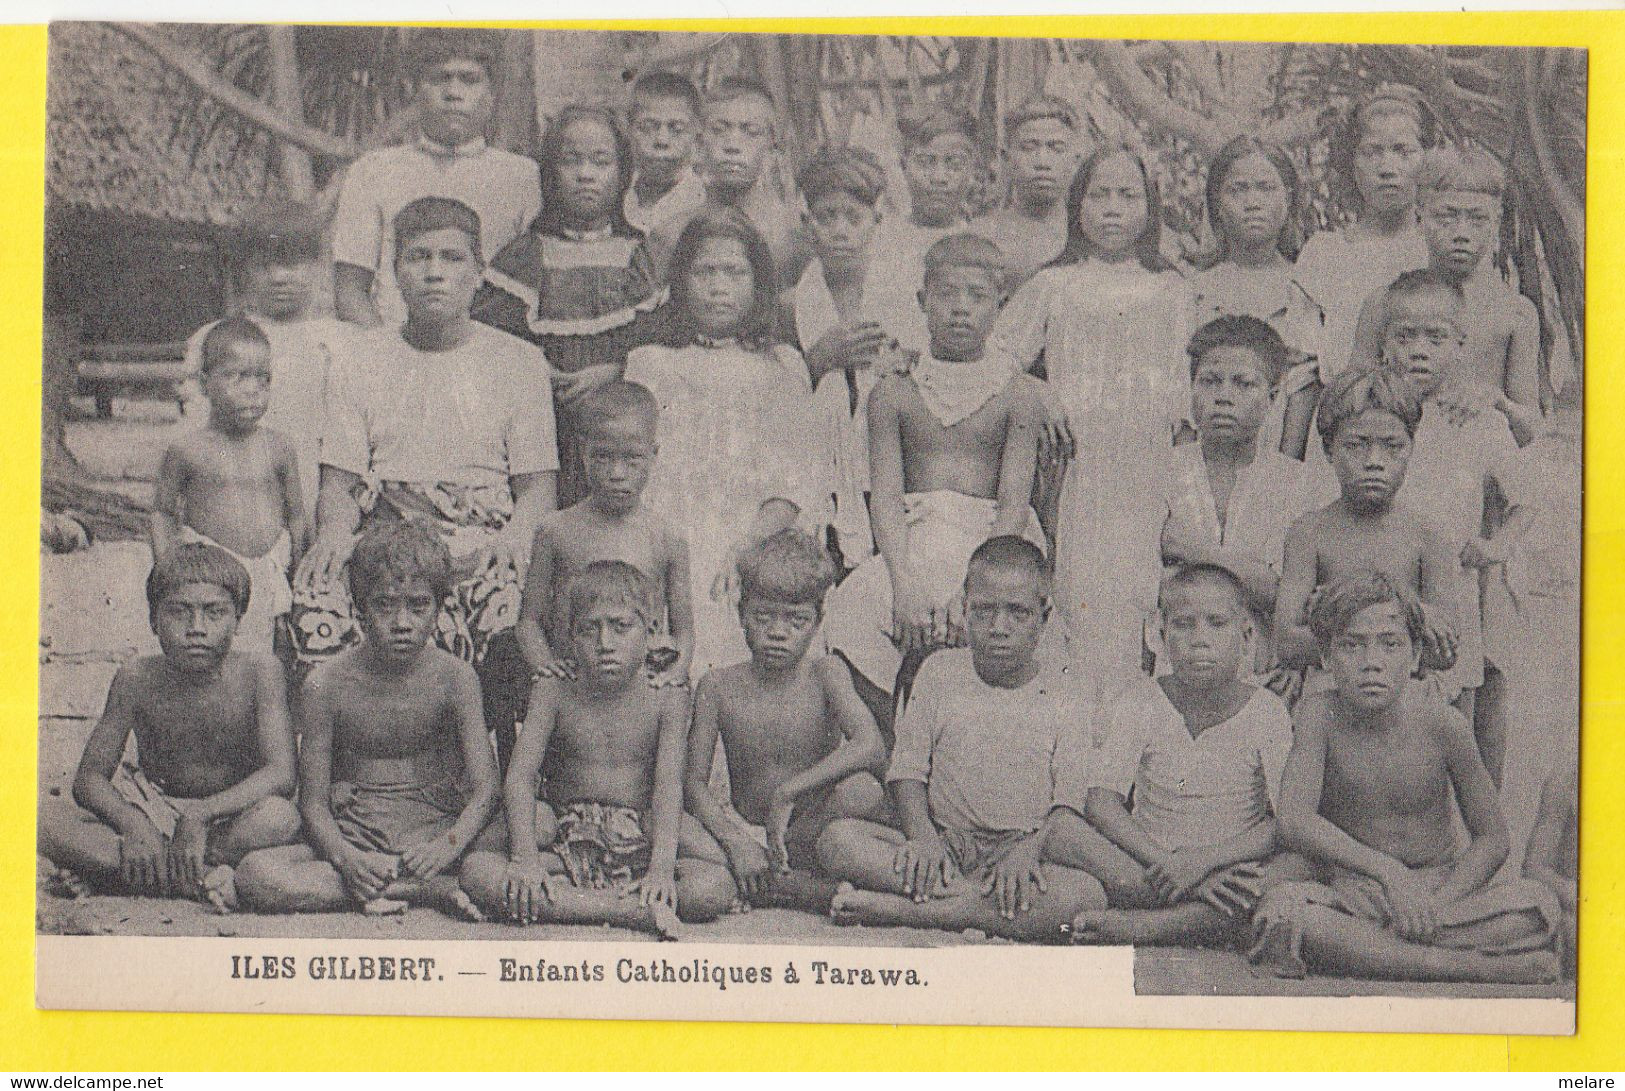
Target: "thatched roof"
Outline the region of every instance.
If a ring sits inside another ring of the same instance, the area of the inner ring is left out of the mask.
[[[243,145],[238,135],[218,130],[197,146],[195,130],[182,132],[177,124],[195,92],[143,49],[111,27],[93,23],[55,23],[50,29],[47,119],[47,200],[49,209],[121,214],[161,221],[216,225],[229,222],[276,190],[275,172],[267,168],[270,150],[263,139]]]

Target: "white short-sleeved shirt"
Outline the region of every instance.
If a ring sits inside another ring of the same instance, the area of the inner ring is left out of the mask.
[[[1025,686],[1009,690],[989,685],[977,675],[969,648],[938,651],[921,665],[908,701],[898,719],[894,751],[887,775],[887,783],[908,780],[925,782],[932,819],[941,828],[993,832],[1036,831],[1054,806],[1065,806],[1082,813],[1090,780],[1091,752],[1086,731],[1093,711],[1085,690],[1063,671],[1059,659],[1043,659],[1039,674]]]
[[[1147,834],[1168,851],[1225,843],[1246,833],[1269,818],[1277,800],[1281,774],[1293,739],[1290,714],[1276,695],[1260,686],[1233,717],[1192,737],[1184,719],[1155,680],[1147,678],[1131,682],[1110,705],[1105,737],[1096,764],[1095,785],[1127,798],[1133,789],[1133,816]]]
[[[393,275],[393,218],[411,202],[429,196],[455,199],[471,207],[480,217],[482,255],[488,261],[529,227],[540,208],[540,178],[537,164],[530,158],[492,147],[477,139],[455,149],[444,148],[421,138],[409,144],[375,149],[351,164],[339,194],[333,222],[333,260],[374,271],[373,298],[387,327],[404,319],[406,313]]]
[[[483,324],[473,323],[466,343],[445,352],[424,352],[408,344],[395,329],[370,330],[351,338],[337,364],[321,451],[321,462],[375,480],[484,486],[505,484],[514,475],[558,470],[553,401],[547,364],[540,348]]]

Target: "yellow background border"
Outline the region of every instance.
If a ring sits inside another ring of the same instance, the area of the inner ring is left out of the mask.
[[[1622,211],[1625,207],[1625,14],[1551,13],[1207,16],[689,21],[635,24],[659,29],[1380,42],[1570,46],[1590,49],[1588,418],[1586,555],[1580,1035],[1572,1039],[1481,1036],[721,1024],[40,1012],[33,1008],[34,871],[33,844],[36,752],[38,572],[35,527],[38,498],[43,161],[46,36],[44,27],[0,27],[0,209],[10,210],[0,222],[0,445],[0,505],[9,531],[0,541],[0,616],[13,619],[0,655],[0,828],[9,831],[0,860],[0,1068],[43,1071],[250,1069],[774,1068],[1445,1069],[1592,1071],[1619,1068],[1625,1055],[1625,1008],[1616,983],[1625,977],[1621,878],[1625,871],[1625,797],[1614,781],[1625,768],[1625,624],[1625,589],[1609,577],[1625,566],[1625,504],[1617,489],[1625,469],[1625,377],[1612,371],[1622,357]],[[634,24],[559,23],[584,29],[624,28]]]

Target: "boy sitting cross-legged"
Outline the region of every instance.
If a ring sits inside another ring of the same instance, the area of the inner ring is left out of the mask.
[[[301,695],[300,795],[306,830],[315,850],[303,844],[250,859],[238,884],[246,905],[272,912],[337,910],[358,903],[369,913],[398,912],[415,903],[476,917],[477,911],[456,883],[455,866],[486,828],[499,798],[496,766],[485,724],[479,682],[471,666],[430,643],[440,606],[452,583],[452,563],[445,541],[420,527],[404,521],[378,524],[360,537],[349,562],[349,587],[365,639],[312,670]]]
[[[1214,564],[1196,563],[1179,566],[1163,583],[1161,602],[1163,637],[1172,673],[1133,681],[1113,704],[1087,807],[1087,819],[1123,854],[1101,876],[1114,908],[1079,914],[1073,929],[1074,943],[1200,944],[1242,937],[1254,903],[1268,885],[1312,874],[1303,859],[1278,853],[1274,812],[1282,768],[1291,742],[1291,720],[1285,707],[1271,691],[1243,680],[1251,620],[1244,583],[1229,571]],[[1109,879],[1134,867],[1140,868],[1139,889],[1125,898]]]
[[[300,819],[288,797],[294,786],[294,747],[282,672],[270,658],[232,651],[233,635],[250,597],[249,576],[225,550],[193,543],[169,549],[154,565],[146,584],[151,623],[163,652],[124,664],[114,678],[102,716],[88,740],[74,780],[73,795],[78,807],[46,797],[40,818],[39,852],[68,873],[70,884],[82,877],[97,887],[151,895],[163,894],[207,900],[224,912],[236,906],[233,867],[253,851],[294,841]],[[132,731],[138,744],[135,761],[120,761]]]
[[[884,792],[872,771],[884,764],[885,748],[874,717],[858,697],[848,670],[836,657],[806,657],[822,616],[823,597],[834,580],[834,564],[822,544],[791,528],[770,537],[740,558],[740,617],[752,660],[709,672],[696,689],[694,719],[689,739],[686,795],[691,811],[716,842],[699,854],[726,863],[748,904],[826,911],[837,883],[815,873],[818,836],[836,818],[876,818],[884,808]],[[707,784],[720,734],[733,807],[744,820],[766,830],[762,836],[744,826],[715,799]]]
[[[503,788],[510,843],[507,859],[494,850],[473,853],[464,872],[464,888],[487,912],[520,923],[605,923],[675,936],[679,921],[707,921],[726,911],[735,896],[732,881],[721,864],[678,854],[678,840],[683,824],[683,768],[689,703],[681,689],[648,687],[643,673],[654,606],[652,581],[625,561],[607,560],[590,563],[573,578],[566,593],[575,670],[573,678],[539,677]]]
[[[1082,871],[1045,862],[1047,844],[1058,813],[1081,811],[1087,786],[1089,701],[1056,658],[1038,656],[1039,639],[1050,609],[1048,572],[1038,547],[1013,535],[991,538],[974,552],[966,572],[964,604],[970,648],[938,651],[923,663],[899,720],[896,747],[888,774],[902,831],[855,818],[833,821],[818,843],[818,857],[826,872],[844,882],[830,905],[836,923],[982,930],[992,935],[1033,942],[1061,943],[1076,913],[1106,904],[1099,882]]]
[[[1285,976],[1301,976],[1307,968],[1343,975],[1399,979],[1532,983],[1555,980],[1559,965],[1551,947],[1561,917],[1556,897],[1534,880],[1491,881],[1509,853],[1508,832],[1466,717],[1410,678],[1419,659],[1424,629],[1422,613],[1409,589],[1385,575],[1369,572],[1340,577],[1319,592],[1309,618],[1335,682],[1335,690],[1305,698],[1296,710],[1294,740],[1282,778],[1279,832],[1284,844],[1327,870],[1326,883],[1288,883],[1266,894],[1255,914],[1256,943],[1250,957]],[[1462,848],[1455,836],[1453,798],[1471,840]]]

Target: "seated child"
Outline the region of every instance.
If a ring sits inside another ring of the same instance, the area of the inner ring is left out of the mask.
[[[1372,571],[1382,573],[1421,602],[1421,664],[1431,671],[1446,670],[1456,661],[1456,638],[1452,576],[1460,567],[1431,520],[1395,499],[1403,484],[1423,408],[1406,380],[1381,372],[1353,369],[1333,380],[1319,406],[1316,423],[1341,491],[1340,498],[1295,520],[1284,538],[1281,578],[1274,617],[1276,656],[1284,668],[1309,670],[1302,687],[1304,695],[1331,687],[1330,678],[1321,667],[1321,646],[1307,625],[1309,602],[1316,589],[1345,576]]]
[[[653,581],[625,561],[603,560],[586,565],[571,581],[565,594],[576,669],[573,678],[538,678],[503,790],[508,829],[508,857],[490,849],[472,854],[462,876],[466,891],[487,913],[518,923],[602,923],[676,936],[679,921],[706,922],[726,911],[733,899],[733,883],[723,865],[679,854],[679,836],[685,821],[682,802],[687,700],[681,691],[646,686],[643,675],[654,608]]]
[[[1542,787],[1536,821],[1530,835],[1522,869],[1524,878],[1539,882],[1555,896],[1564,913],[1559,949],[1566,974],[1572,979],[1576,970],[1577,940],[1578,805],[1578,757],[1571,752],[1566,758],[1560,758]]]
[[[1164,643],[1173,670],[1158,679],[1135,679],[1114,701],[1087,806],[1087,818],[1119,852],[1112,872],[1138,867],[1141,887],[1122,907],[1081,913],[1072,928],[1074,943],[1199,944],[1242,938],[1256,900],[1271,884],[1311,875],[1304,860],[1278,852],[1274,816],[1282,767],[1291,744],[1291,716],[1273,692],[1243,680],[1251,619],[1243,580],[1216,564],[1182,564],[1163,583],[1160,605]]]
[[[829,909],[836,923],[982,930],[993,936],[1036,942],[1062,943],[1073,919],[1081,910],[1105,908],[1102,886],[1085,872],[1047,862],[1047,844],[1059,813],[1081,811],[1087,786],[1088,746],[1083,726],[1091,709],[1083,688],[1056,657],[1038,656],[1039,640],[1050,610],[1049,577],[1040,548],[1015,536],[998,536],[978,547],[967,566],[964,607],[970,647],[940,651],[923,662],[898,723],[897,742],[888,774],[902,831],[870,821],[846,818],[830,823],[816,850],[824,871],[843,882]]]
[[[658,644],[651,651],[647,674],[653,684],[686,685],[693,648],[693,616],[687,539],[681,528],[669,523],[644,503],[643,496],[656,455],[659,408],[652,393],[643,385],[616,380],[583,397],[577,411],[587,496],[572,506],[543,516],[535,535],[516,632],[519,646],[532,669],[572,680],[575,668],[569,657],[573,644],[564,589],[578,572],[595,561],[620,559],[646,575],[655,589]]]
[[[113,678],[103,714],[87,742],[74,779],[73,796],[79,807],[45,796],[39,824],[41,853],[66,872],[70,886],[81,876],[97,888],[147,895],[169,895],[207,900],[223,912],[236,906],[233,867],[256,850],[292,843],[299,833],[299,815],[288,798],[294,787],[294,743],[281,672],[270,659],[232,651],[234,633],[250,598],[249,574],[225,550],[193,543],[169,550],[157,560],[145,583],[151,623],[163,652],[124,664]],[[132,731],[136,740],[135,760],[121,760]]]
[[[986,341],[1001,304],[1002,257],[997,246],[978,236],[959,234],[938,241],[927,253],[921,301],[930,333],[932,352],[905,375],[885,376],[868,399],[873,531],[880,555],[862,564],[830,596],[825,640],[861,677],[861,689],[890,695],[904,653],[934,644],[961,642],[960,591],[955,582],[973,551],[991,536],[1027,534],[1042,541],[1031,507],[1041,408],[1030,387],[1016,376],[1007,360],[985,353]]]
[[[348,580],[365,639],[316,667],[305,682],[299,705],[302,732],[299,753],[301,810],[311,843],[258,855],[242,873],[239,887],[246,904],[267,912],[332,911],[359,903],[368,914],[399,912],[416,903],[479,919],[477,910],[458,886],[454,868],[486,828],[498,802],[498,777],[482,710],[480,684],[472,666],[430,643],[439,609],[453,581],[451,556],[442,537],[405,521],[380,523],[363,534],[349,561]]]
[[[239,648],[270,655],[278,619],[293,607],[289,574],[307,543],[309,526],[295,452],[288,438],[261,425],[272,379],[269,342],[261,329],[247,318],[229,318],[215,325],[202,340],[201,378],[211,406],[207,428],[181,436],[166,449],[158,473],[151,527],[151,543],[155,561],[179,542],[199,542],[229,551],[249,571],[254,594],[237,630]]]
[[[1338,577],[1318,594],[1309,620],[1336,685],[1332,691],[1304,697],[1296,712],[1292,747],[1282,776],[1278,833],[1283,844],[1326,869],[1325,883],[1288,883],[1266,894],[1255,913],[1258,941],[1249,955],[1281,975],[1302,976],[1308,968],[1336,975],[1400,979],[1535,983],[1555,980],[1559,965],[1550,947],[1560,920],[1557,898],[1532,879],[1491,882],[1508,854],[1508,834],[1467,719],[1410,678],[1423,651],[1424,611],[1404,584],[1384,574],[1368,572]],[[1463,848],[1456,838],[1454,798],[1470,840]]]
[[[816,873],[816,841],[830,822],[840,817],[875,818],[884,810],[884,792],[872,771],[882,766],[887,753],[875,719],[856,693],[849,670],[835,657],[806,657],[822,616],[823,599],[834,580],[834,563],[817,539],[791,529],[779,532],[740,558],[740,616],[751,660],[711,671],[698,685],[688,747],[686,795],[690,809],[714,841],[700,854],[727,865],[748,904],[826,911],[836,890],[836,883]],[[734,815],[721,805],[708,786],[719,735]]]

